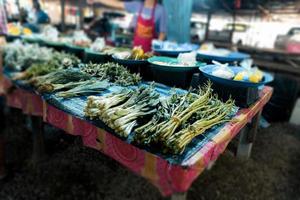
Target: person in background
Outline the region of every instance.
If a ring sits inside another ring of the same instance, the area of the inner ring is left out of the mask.
[[[166,24],[167,16],[164,7],[156,0],[144,0],[144,2],[138,1],[124,2],[116,0],[89,0],[88,3],[100,3],[106,6],[117,9],[122,10],[126,10],[126,11],[134,14],[134,18],[132,22],[132,26],[135,30],[134,35],[134,40],[133,42],[134,46],[141,46],[145,52],[151,51],[151,46],[153,38],[154,39],[164,40],[166,36]]]
[[[33,10],[28,15],[28,22],[30,22],[23,26],[25,26],[29,28],[34,32],[38,32],[39,30],[39,25],[44,24],[50,23],[50,19],[48,15],[45,11],[41,9],[41,5],[40,5],[39,1],[35,0],[33,3]]]
[[[1,180],[5,177],[4,156],[4,140],[3,135],[4,125],[4,113],[3,109],[4,105],[3,99],[4,98],[0,97],[0,180]],[[6,43],[5,40],[5,36],[7,33],[7,23],[6,14],[5,12],[3,0],[0,0],[0,46],[4,45]],[[0,83],[1,85],[2,73],[2,53],[0,53]]]

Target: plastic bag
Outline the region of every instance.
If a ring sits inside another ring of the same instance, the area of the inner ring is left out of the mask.
[[[96,38],[96,39],[93,43],[90,48],[94,51],[99,52],[100,52],[104,49],[106,45],[105,40],[104,38]]]
[[[182,64],[186,66],[196,66],[197,62],[196,58],[197,54],[196,52],[192,52],[190,53],[180,53],[177,59],[178,63]]]
[[[228,63],[224,64],[218,63],[220,62],[213,61],[213,64],[217,65],[216,66],[213,72],[212,71],[212,75],[218,77],[228,79],[233,79],[235,75],[233,71],[228,67]]]

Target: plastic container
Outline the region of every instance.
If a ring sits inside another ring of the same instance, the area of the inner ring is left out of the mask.
[[[154,81],[173,87],[173,86],[183,88],[185,89],[190,87],[190,85],[192,78],[193,74],[198,71],[198,67],[206,65],[203,63],[197,63],[196,66],[174,66],[162,64],[157,64],[156,61],[167,63],[176,63],[178,59],[174,58],[164,57],[154,57],[149,59],[148,60],[148,61],[151,65],[151,70],[153,74],[153,77]]]
[[[205,77],[206,77],[214,82],[218,83],[222,85],[226,85],[234,87],[247,88],[256,88],[267,84],[273,81],[273,77],[271,74],[267,73],[264,72],[262,81],[258,83],[253,83],[249,81],[238,81],[230,79],[227,79],[215,76],[213,74],[214,71],[219,68],[219,66],[213,65],[206,65],[208,66],[200,67],[199,69]],[[233,74],[237,74],[240,72],[242,72],[246,70],[241,67],[237,67],[229,66],[229,68],[235,73]]]
[[[83,60],[85,56],[85,48],[81,47],[74,46],[69,44],[67,44],[65,48],[65,51],[68,53],[72,54],[76,56],[80,59]]]
[[[11,35],[6,35],[6,38],[7,42],[13,42],[14,40],[21,39],[21,36]]]
[[[55,49],[57,51],[65,51],[66,47],[66,46],[65,44],[60,42],[44,41],[45,46],[47,46],[47,47]]]
[[[22,40],[27,43],[33,44],[37,44],[41,45],[44,44],[44,41],[39,38],[27,37],[22,37]]]
[[[143,79],[144,80],[148,81],[152,81],[153,80],[152,73],[149,67],[149,64],[147,60],[133,60],[123,59],[117,58],[114,54],[112,57],[114,62],[118,63],[118,64],[122,65],[128,69],[131,73],[139,73]]]
[[[85,51],[84,62],[87,63],[91,62],[94,63],[102,63],[111,62],[112,60],[112,56],[110,55],[105,54],[97,52],[95,52],[90,49],[85,49]]]
[[[211,64],[213,62],[211,61],[216,61],[224,63],[229,63],[240,62],[246,59],[249,59],[250,57],[250,55],[248,54],[237,52],[233,52],[226,56],[224,56],[212,55],[201,52],[198,52],[197,55],[197,60]]]
[[[226,85],[216,82],[212,80],[213,85],[212,86],[214,93],[218,94],[219,98],[221,98],[223,101],[227,101],[230,97],[231,98],[235,100],[235,104],[239,107],[246,108],[250,106],[258,100],[259,96],[259,90],[257,86],[256,88],[250,87],[242,87],[230,85]],[[191,86],[194,88],[197,88],[202,85],[206,83],[210,80],[204,76],[200,73],[198,73],[193,75]]]

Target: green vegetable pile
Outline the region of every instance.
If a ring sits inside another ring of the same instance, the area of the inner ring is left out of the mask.
[[[183,153],[187,145],[196,137],[202,134],[207,130],[215,126],[223,123],[229,121],[228,116],[231,114],[234,107],[234,102],[230,100],[224,103],[218,100],[217,96],[213,96],[210,83],[206,86],[199,90],[197,94],[192,93],[188,93],[184,95],[177,95],[176,93],[162,103],[157,113],[150,122],[136,129],[135,141],[140,144],[146,145],[155,144],[159,144],[163,146],[165,151],[176,153]]]
[[[120,136],[127,137],[132,132],[133,128],[139,124],[138,121],[150,115],[152,115],[157,111],[156,108],[159,102],[159,95],[154,89],[153,85],[149,87],[142,86],[135,90],[131,91],[125,90],[120,93],[114,94],[104,97],[91,96],[88,99],[87,105],[85,109],[85,114],[92,119],[97,118],[101,119],[104,122],[111,128],[115,130]]]
[[[182,154],[189,143],[196,137],[204,133],[209,129],[215,126],[229,121],[234,108],[234,102],[230,100],[224,103],[212,94],[211,84],[209,82],[206,86],[195,93],[189,92],[185,94],[181,94],[173,93],[171,96],[162,98],[154,90],[153,85],[149,87],[142,87],[133,91],[125,91],[107,96],[99,97],[90,96],[88,100],[85,110],[85,115],[92,119],[99,118],[111,128],[115,130],[120,136],[127,137],[134,131],[134,142],[138,144],[148,146],[159,145],[165,153]]]
[[[99,80],[108,80],[108,81],[116,84],[122,86],[127,86],[136,85],[140,83],[141,82],[141,78],[139,74],[132,74],[124,67],[120,65],[115,63],[95,64],[89,63],[91,64],[87,64],[81,68],[81,71],[90,75],[97,78]]]
[[[60,97],[66,98],[70,98],[80,96],[85,96],[90,95],[97,94],[101,92],[106,90],[110,85],[111,84],[106,81],[102,81],[88,80],[89,81],[77,82],[80,84],[75,84],[75,82],[72,82],[75,87],[70,87],[70,89],[65,91],[58,92],[56,95]],[[69,84],[70,86],[70,83]]]
[[[63,53],[57,52],[53,52],[51,60],[40,63],[34,63],[28,68],[24,71],[15,73],[14,77],[12,78],[15,80],[29,80],[36,77],[45,75],[55,71],[65,69],[77,67],[80,62],[80,61],[77,57],[70,54]]]
[[[19,70],[25,69],[29,67],[34,63],[44,63],[52,59],[53,51],[52,49],[47,48],[38,46],[37,44],[24,44],[19,41],[17,41],[13,43],[9,43],[3,47],[4,51],[4,66],[5,66],[11,69],[21,71]]]
[[[51,92],[56,89],[55,88],[55,84],[67,84],[73,82],[73,83],[77,82],[90,80],[91,78],[92,77],[87,74],[83,73],[78,70],[66,69],[62,70],[58,70],[42,76],[35,77],[31,79],[30,78],[29,84],[33,85],[36,89],[37,87],[39,91],[50,92]],[[47,88],[51,88],[52,89],[47,89]]]

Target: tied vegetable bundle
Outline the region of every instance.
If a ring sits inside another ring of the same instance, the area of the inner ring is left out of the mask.
[[[141,78],[139,74],[132,74],[124,67],[115,63],[95,64],[89,63],[91,64],[84,65],[81,69],[81,71],[90,75],[98,79],[99,80],[107,80],[110,82],[115,83],[121,86],[127,86],[136,85],[140,83],[141,82]]]
[[[177,154],[183,153],[187,145],[196,137],[202,134],[209,129],[231,120],[229,119],[234,107],[234,103],[231,99],[224,103],[219,100],[216,96],[213,96],[210,83],[202,89],[199,90],[197,94],[191,93],[190,92],[184,95],[173,94],[173,95],[163,102],[161,104],[156,115],[154,115],[151,121],[135,130],[136,134],[134,139],[136,143],[145,145],[158,144],[162,146],[165,152],[169,152]]]
[[[108,126],[116,131],[116,133],[123,137],[128,137],[131,132],[132,132],[133,128],[139,125],[140,121],[146,118],[150,115],[151,116],[157,111],[156,109],[159,102],[159,95],[154,89],[153,85],[149,87],[142,86],[135,90],[131,91],[125,90],[117,94],[113,94],[108,96],[100,97],[92,96],[88,98],[87,105],[85,109],[85,115],[93,119],[98,118],[105,122]]]

